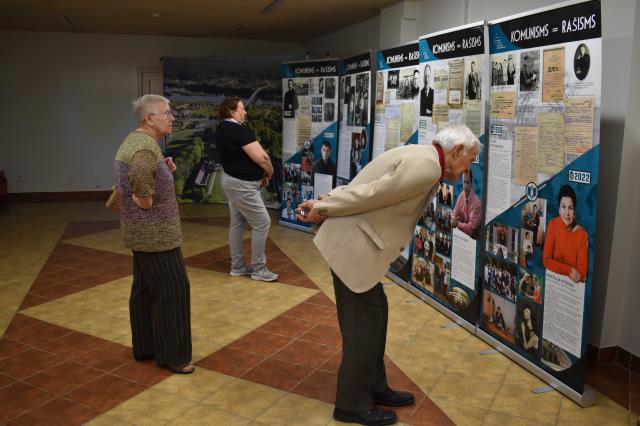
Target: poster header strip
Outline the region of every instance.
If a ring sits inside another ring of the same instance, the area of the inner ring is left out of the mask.
[[[451,28],[423,35],[419,37],[419,41],[426,38],[429,38],[462,30],[475,27],[483,26],[488,22],[485,20],[480,21],[473,23],[467,24]]]
[[[419,65],[419,44],[417,41],[411,43],[389,49],[381,50],[377,51],[378,70],[399,68],[407,66]]]
[[[283,63],[283,78],[297,78],[312,77],[333,76],[337,76],[339,73],[339,60],[332,60],[330,61],[310,61],[293,63]]]
[[[372,59],[371,56],[371,51],[369,50],[368,52],[345,59],[341,61],[341,75],[346,75],[369,71],[372,69],[371,64]]]
[[[563,2],[527,11],[501,18],[491,20],[486,23],[489,25],[493,25],[508,21],[517,19],[553,10],[575,5],[584,3],[588,3],[595,0],[570,0]]]
[[[421,39],[419,44],[420,46],[420,58],[421,62],[427,62],[437,60],[448,59],[476,55],[481,55],[485,53],[486,40],[485,37],[485,25],[474,26]]]

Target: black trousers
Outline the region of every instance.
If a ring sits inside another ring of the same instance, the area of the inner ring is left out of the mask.
[[[389,389],[386,377],[384,362],[388,316],[388,302],[381,283],[362,293],[355,293],[348,288],[332,270],[338,318],[343,341],[343,351],[342,360],[338,374],[337,389],[335,406],[343,410],[354,412],[363,411],[374,407],[373,394],[383,393]]]
[[[192,353],[190,314],[190,287],[180,247],[165,252],[133,252],[133,283],[129,303],[132,334],[133,352],[135,357],[153,356],[158,364],[167,365],[176,365],[191,361]]]

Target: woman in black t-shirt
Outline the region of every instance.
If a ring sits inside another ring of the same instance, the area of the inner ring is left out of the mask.
[[[271,222],[261,196],[261,188],[267,186],[273,174],[273,168],[269,156],[257,140],[252,130],[242,124],[247,116],[243,102],[237,97],[226,97],[219,108],[219,116],[222,120],[218,125],[215,136],[217,152],[223,165],[222,188],[229,202],[230,220],[229,239],[231,259],[231,276],[251,276],[253,280],[272,281],[278,280],[278,275],[269,270],[266,265],[265,245]],[[252,265],[246,265],[244,260],[243,233],[247,224],[251,227],[252,233],[251,245],[252,249]]]

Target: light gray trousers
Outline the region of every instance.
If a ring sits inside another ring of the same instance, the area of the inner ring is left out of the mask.
[[[251,244],[253,269],[257,271],[266,267],[265,246],[270,227],[271,221],[261,196],[261,181],[247,181],[235,178],[223,172],[222,177],[222,185],[223,191],[228,200],[230,215],[229,242],[230,246],[231,264],[232,269],[239,269],[244,266],[243,233],[248,224],[252,229]]]

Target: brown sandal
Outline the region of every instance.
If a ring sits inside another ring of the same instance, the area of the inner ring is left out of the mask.
[[[167,365],[163,366],[175,373],[180,374],[190,374],[194,372],[195,371],[195,367],[190,363],[183,363],[185,364],[173,365]]]

